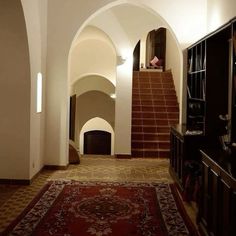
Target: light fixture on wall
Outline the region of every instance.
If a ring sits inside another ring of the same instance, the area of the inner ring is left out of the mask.
[[[36,100],[37,98],[36,102],[37,100],[36,108],[36,112],[38,113],[42,112],[42,73],[38,72],[40,73],[37,73],[37,96]]]
[[[117,65],[121,65],[125,63],[126,59],[126,58],[121,56],[117,56]]]
[[[111,96],[110,97],[114,99],[116,99],[116,95],[117,94],[113,93],[109,95]]]

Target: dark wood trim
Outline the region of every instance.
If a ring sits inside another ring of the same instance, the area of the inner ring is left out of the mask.
[[[131,159],[131,155],[127,154],[116,154],[115,157],[119,159]]]
[[[75,124],[76,108],[76,95],[72,95],[71,97],[70,95],[70,112],[69,127],[69,138],[74,141],[75,139]]]
[[[30,180],[30,184],[37,178],[44,168],[44,165],[38,172],[34,174],[32,178]]]
[[[52,165],[46,165],[42,168],[44,169],[49,170],[66,170],[68,168],[69,164],[65,165],[67,166]]]
[[[183,188],[182,183],[181,183],[179,178],[173,167],[170,165],[169,168],[169,173],[172,178],[176,184],[176,186],[179,192],[182,194],[184,189]]]
[[[31,184],[31,180],[29,179],[30,180],[24,179],[0,179],[0,184],[13,185],[29,185]]]
[[[30,179],[0,179],[0,184],[13,185],[29,185],[36,179],[43,169],[45,167],[43,167]]]

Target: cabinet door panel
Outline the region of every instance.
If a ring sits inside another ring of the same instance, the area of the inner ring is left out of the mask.
[[[210,174],[209,178],[210,188],[209,195],[210,193],[210,198],[209,221],[209,228],[212,235],[218,235],[218,224],[217,220],[218,214],[218,198],[219,194],[218,187],[219,177],[217,173],[216,173],[211,169],[209,173]]]
[[[209,196],[208,177],[209,167],[204,161],[203,163],[203,192],[202,209],[202,218],[201,220],[205,228],[207,228],[208,216],[208,211],[210,195]]]
[[[178,151],[177,166],[177,172],[178,176],[182,183],[182,169],[183,153],[183,148],[184,142],[183,144],[182,140],[179,139],[178,142]]]
[[[230,208],[229,210],[230,203],[231,187],[226,184],[224,180],[221,179],[219,185],[219,200],[218,209],[219,207],[218,216],[218,235],[228,236],[229,235],[230,224],[229,226],[230,218]]]
[[[233,193],[232,191],[230,202],[230,221],[229,226],[230,224],[230,228],[229,232],[230,231],[229,235],[231,236],[235,236],[236,234],[236,191],[234,191]]]

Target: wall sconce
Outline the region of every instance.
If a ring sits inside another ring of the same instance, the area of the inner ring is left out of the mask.
[[[38,72],[40,73],[37,73],[37,87],[36,102],[36,112],[38,113],[42,112],[42,88],[43,90],[42,80],[43,76],[42,78],[42,73]]]
[[[125,63],[126,60],[127,59],[121,56],[117,56],[117,65],[121,65]]]
[[[116,94],[112,93],[114,94],[110,94],[110,96],[112,99],[116,99]]]

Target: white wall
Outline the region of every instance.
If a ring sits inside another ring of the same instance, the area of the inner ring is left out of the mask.
[[[170,27],[169,30],[171,29],[176,37],[182,49],[186,48],[188,46],[205,35],[206,31],[207,0],[180,0],[176,1],[170,0],[140,0],[144,5],[148,5],[152,9],[158,13],[167,23]]]
[[[209,33],[227,22],[232,18],[236,16],[236,1],[234,0],[207,0],[207,29]]]
[[[117,75],[116,96],[115,119],[115,154],[127,155],[131,155],[131,117],[132,91],[133,57],[133,49],[126,53],[126,60],[124,64],[117,66]]]
[[[141,39],[140,42],[140,68],[142,63],[143,64],[143,68],[146,68],[147,64],[146,66],[146,44],[147,34],[144,34]]]
[[[43,167],[44,163],[44,103],[43,105],[43,109],[41,113],[36,113],[36,105],[37,77],[37,73],[40,72],[43,74],[43,92],[45,95],[45,84],[44,82],[46,78],[46,31],[47,9],[47,0],[38,0],[34,1],[26,0],[22,0],[25,18],[27,23],[27,30],[29,47],[30,57],[31,81],[31,92],[30,131],[30,179]]]
[[[29,179],[30,139],[30,69],[29,54],[26,27],[21,2],[17,0],[13,0],[9,1],[0,1],[0,79],[0,151],[0,179]]]
[[[180,103],[182,102],[181,97],[182,79],[182,63],[180,60],[179,54],[183,52],[181,50],[180,52],[178,46],[176,43],[176,39],[174,39],[172,34],[168,31],[170,30],[166,30],[166,70],[171,69],[173,76],[176,92],[179,104]]]
[[[82,128],[80,134],[80,140],[79,149],[81,154],[84,154],[84,133],[89,131],[96,130],[106,131],[110,133],[111,133],[111,155],[114,155],[114,131],[110,124],[105,120],[98,117],[95,117],[86,122]]]

